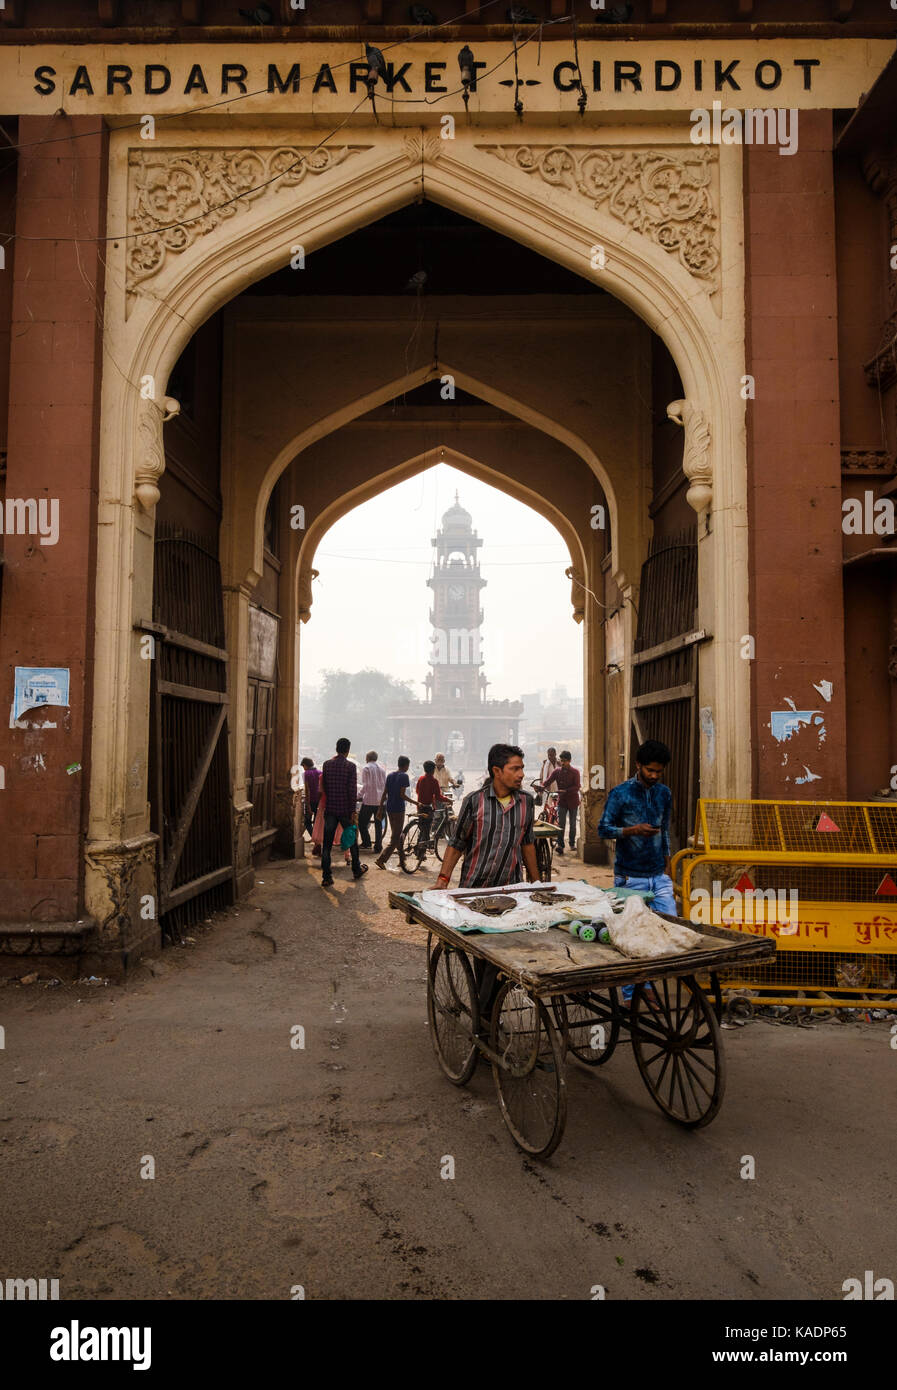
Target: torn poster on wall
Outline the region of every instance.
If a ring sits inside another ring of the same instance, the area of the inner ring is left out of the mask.
[[[786,741],[799,731],[802,726],[808,726],[814,728],[823,742],[825,735],[824,717],[821,711],[788,709],[780,711],[770,711],[770,726],[773,737],[778,741]]]
[[[14,727],[23,714],[31,710],[52,706],[65,707],[69,706],[70,672],[69,668],[48,668],[16,667],[14,675],[14,696],[9,727]],[[53,728],[57,725],[48,720],[42,726]]]

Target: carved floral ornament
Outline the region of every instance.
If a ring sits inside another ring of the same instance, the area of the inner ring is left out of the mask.
[[[690,483],[685,499],[699,514],[711,505],[712,498],[712,467],[710,457],[711,430],[705,414],[688,400],[682,399],[671,402],[667,407],[667,416],[685,429],[683,470]]]
[[[259,199],[277,196],[311,178],[323,175],[369,146],[346,146],[320,148],[282,147],[267,149],[234,148],[134,150],[129,153],[127,288],[129,310],[140,285],[158,274],[171,254],[180,254],[227,219],[243,214]]]
[[[720,287],[719,221],[713,177],[719,154],[713,147],[661,148],[578,146],[487,145],[477,147],[551,186],[565,188],[590,201],[596,210],[606,204],[607,213],[675,256],[689,273],[706,284],[710,295]]]
[[[897,462],[894,455],[885,449],[853,447],[841,449],[841,474],[880,475],[888,477],[894,472]]]
[[[150,511],[160,499],[159,481],[165,468],[165,458],[162,431],[162,425],[180,412],[180,404],[175,398],[165,396],[160,404],[150,399],[141,399],[137,425],[138,445],[134,489],[137,500],[144,510]]]

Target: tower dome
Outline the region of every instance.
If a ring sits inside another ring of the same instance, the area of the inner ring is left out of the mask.
[[[444,531],[470,531],[472,526],[472,515],[460,505],[458,492],[456,490],[455,503],[442,514],[442,526]]]

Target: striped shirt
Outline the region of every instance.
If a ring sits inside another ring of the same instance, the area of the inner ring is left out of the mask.
[[[522,845],[533,844],[534,801],[530,794],[522,790],[513,793],[510,805],[502,809],[491,779],[463,798],[454,833],[447,843],[464,854],[460,883],[462,887],[495,887],[521,881],[523,876]]]

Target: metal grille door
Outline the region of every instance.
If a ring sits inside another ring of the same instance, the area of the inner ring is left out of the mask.
[[[154,640],[151,723],[151,808],[153,829],[159,836],[159,912],[164,936],[178,939],[181,929],[234,900],[233,861],[227,723],[226,661],[220,568],[207,540],[161,522],[156,533],[153,622],[140,625]]]
[[[697,744],[698,669],[697,648],[710,635],[696,628],[697,596],[697,532],[692,526],[674,536],[652,540],[649,555],[642,568],[637,629],[632,662],[631,728],[631,756],[640,744],[651,737],[668,745],[673,758],[665,776],[672,792],[671,844],[674,851],[685,844],[693,826],[698,789]]]

